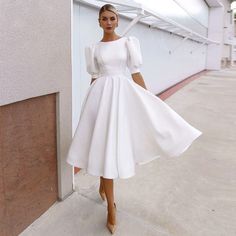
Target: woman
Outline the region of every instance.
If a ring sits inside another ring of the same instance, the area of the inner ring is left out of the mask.
[[[91,83],[88,89],[82,106],[80,119],[67,156],[67,162],[71,165],[86,169],[87,173],[100,177],[100,183],[99,192],[103,200],[107,199],[107,226],[111,233],[114,233],[116,226],[116,205],[114,201],[113,184],[113,179],[118,178],[129,178],[135,175],[135,165],[146,163],[163,155],[174,156],[178,156],[186,150],[196,138],[203,133],[190,125],[166,104],[153,94],[146,89],[145,83],[140,72],[140,67],[142,63],[142,59],[139,42],[136,37],[121,37],[115,33],[115,29],[118,25],[118,14],[116,9],[111,4],[106,4],[99,10],[99,22],[100,26],[103,30],[103,37],[101,41],[86,48],[85,53],[88,73],[91,74]],[[127,77],[127,67],[131,74],[132,80]]]

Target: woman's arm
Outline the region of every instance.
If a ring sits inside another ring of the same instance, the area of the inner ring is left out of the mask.
[[[142,87],[147,90],[144,80],[140,72],[136,73],[135,73],[131,75],[133,80],[135,80],[133,81]]]

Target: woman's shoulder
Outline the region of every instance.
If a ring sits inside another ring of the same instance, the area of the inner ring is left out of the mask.
[[[108,43],[118,42],[122,40],[122,39],[127,40],[139,40],[136,36],[130,35],[128,36],[121,36],[121,37],[117,39],[112,41],[108,41],[104,42],[105,41],[100,41],[94,42],[90,44],[85,46],[85,47],[89,47],[91,48],[101,44]]]
[[[127,40],[127,37],[125,36],[120,36],[120,37],[114,40],[110,41],[99,41],[95,43],[95,46],[100,45],[112,45],[117,44],[124,41],[125,40]]]
[[[95,47],[97,43],[93,43],[85,45],[86,50],[87,49],[91,49]]]
[[[88,45],[87,45],[84,47],[85,53],[94,53],[94,52],[96,48],[96,43],[92,43]]]
[[[131,36],[127,36],[127,41],[132,42],[139,42],[139,40],[136,36],[130,35]]]

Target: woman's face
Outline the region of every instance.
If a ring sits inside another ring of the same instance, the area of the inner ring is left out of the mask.
[[[118,19],[116,14],[110,11],[105,11],[101,14],[99,22],[101,27],[103,28],[104,32],[109,34],[114,32],[115,29],[118,25]]]

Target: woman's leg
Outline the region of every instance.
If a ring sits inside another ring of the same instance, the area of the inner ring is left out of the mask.
[[[109,221],[111,224],[115,224],[116,222],[115,216],[114,201],[113,183],[113,179],[108,179],[101,177],[102,181],[102,185],[103,185],[106,196],[108,207],[108,217]]]

